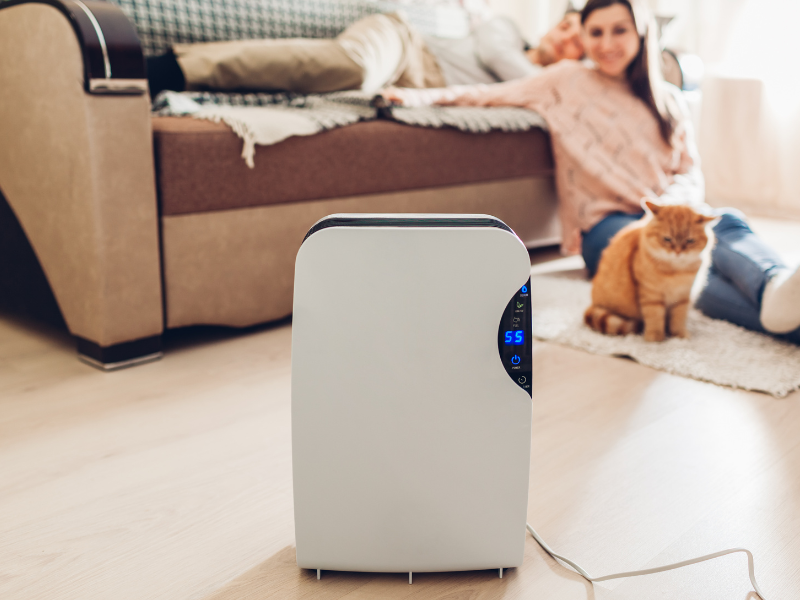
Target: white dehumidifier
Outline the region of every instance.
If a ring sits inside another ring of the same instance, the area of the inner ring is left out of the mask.
[[[385,572],[427,572],[507,568],[522,565],[525,542],[531,435],[531,358],[529,285],[530,261],[524,244],[501,220],[482,215],[334,215],[321,220],[308,232],[296,259],[292,353],[292,444],[297,564],[308,569]]]
[[[577,564],[553,551],[526,521],[531,434],[530,260],[524,245],[501,220],[483,215],[341,215],[321,219],[307,234],[296,260],[292,357],[292,439],[297,564],[301,567],[320,570],[399,572],[419,572],[497,569],[522,565],[526,528],[546,552],[592,582],[659,573],[735,553],[746,553],[753,590],[764,599],[755,578],[753,553],[743,548],[733,548],[662,566],[594,577]]]

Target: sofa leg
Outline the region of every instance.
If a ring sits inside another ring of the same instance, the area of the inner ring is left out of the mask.
[[[162,355],[162,344],[161,335],[148,337],[103,347],[96,343],[74,335],[77,344],[78,358],[83,362],[100,369],[108,371],[120,369],[160,359]]]

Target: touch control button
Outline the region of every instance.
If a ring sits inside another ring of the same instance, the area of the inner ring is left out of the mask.
[[[517,365],[520,364],[521,360],[521,358],[517,355],[516,354],[511,358],[511,362],[513,365]]]
[[[527,382],[527,378],[525,376],[521,376],[517,379],[520,384],[524,384]]]

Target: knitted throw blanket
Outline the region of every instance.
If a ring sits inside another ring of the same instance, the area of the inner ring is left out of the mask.
[[[498,130],[510,132],[525,131],[535,128],[548,129],[544,119],[536,112],[521,108],[507,107],[422,106],[424,107],[394,107],[383,110],[381,114],[396,121],[416,126],[440,128],[446,126],[473,133],[483,133],[493,130]]]
[[[254,168],[255,146],[275,144],[291,136],[310,135],[363,120],[371,120],[377,118],[376,109],[370,105],[370,98],[358,92],[342,92],[320,95],[276,94],[237,94],[197,92],[187,92],[179,93],[167,91],[158,95],[153,104],[153,113],[159,116],[191,116],[195,118],[226,123],[243,141],[242,156],[249,167]]]
[[[510,131],[525,131],[535,127],[546,128],[546,124],[540,115],[530,110],[506,107],[445,107],[435,106],[376,108],[373,97],[358,91],[351,91],[306,95],[289,93],[269,94],[248,94],[166,91],[157,96],[153,104],[153,114],[160,116],[185,116],[225,123],[243,140],[242,156],[250,168],[254,168],[255,146],[275,144],[291,136],[308,135],[358,122],[384,118],[415,126],[439,128],[452,127],[466,132],[483,133],[493,130]]]

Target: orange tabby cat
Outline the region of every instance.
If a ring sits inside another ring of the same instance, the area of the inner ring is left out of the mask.
[[[592,305],[585,312],[584,319],[587,325],[603,333],[618,335],[641,331],[643,323],[645,341],[663,341],[666,335],[687,338],[686,323],[690,292],[701,263],[701,253],[708,243],[705,225],[715,218],[699,214],[687,206],[661,206],[648,201],[646,204],[652,214],[624,228],[614,236],[602,255],[592,288]]]

